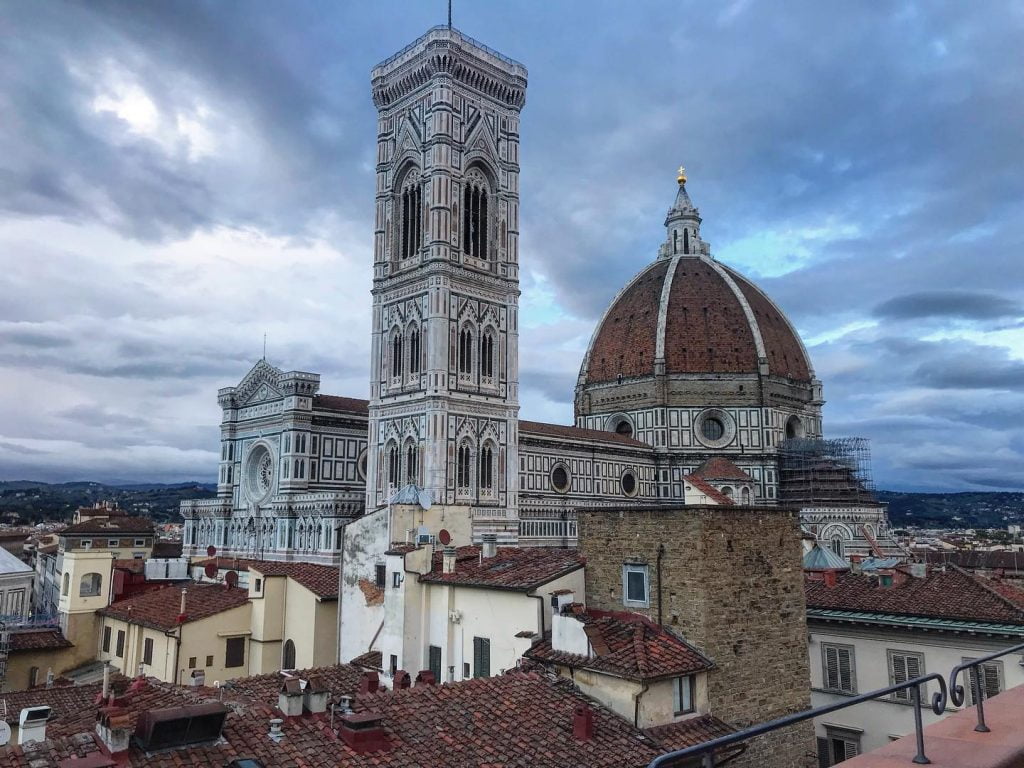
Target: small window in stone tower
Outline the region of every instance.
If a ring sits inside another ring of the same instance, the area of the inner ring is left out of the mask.
[[[484,446],[480,452],[479,475],[480,489],[484,491],[491,491],[493,488],[493,454],[491,446]]]
[[[420,243],[422,239],[422,187],[419,183],[419,175],[415,171],[408,175],[401,193],[401,259],[410,258],[418,253]]]
[[[406,481],[410,484],[415,484],[418,479],[418,454],[415,445],[411,443],[406,446]]]
[[[649,601],[648,565],[628,563],[623,566],[623,601],[626,606],[648,607]]]
[[[399,478],[399,456],[397,447],[391,444],[388,454],[388,481],[390,486],[396,486]]]
[[[403,346],[402,336],[400,332],[395,332],[392,337],[391,362],[392,376],[397,377],[401,376],[403,368],[402,364]]]
[[[418,374],[420,369],[420,336],[417,328],[413,327],[410,333],[409,346],[409,370],[411,374]]]
[[[481,337],[480,346],[480,359],[481,375],[486,378],[493,378],[493,370],[494,340],[493,335],[490,331],[486,331]]]
[[[488,193],[482,178],[479,173],[471,175],[464,187],[463,198],[463,249],[466,255],[479,259],[486,259],[488,250],[488,235],[487,231],[488,213]]]
[[[458,361],[459,373],[464,374],[472,373],[472,357],[473,339],[471,329],[465,328],[459,333],[459,348]]]
[[[464,444],[459,447],[457,455],[456,480],[459,492],[466,493],[469,489],[470,468],[471,454],[469,444]]]

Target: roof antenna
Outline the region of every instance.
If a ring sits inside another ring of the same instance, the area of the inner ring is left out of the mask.
[[[447,25],[450,30],[452,27],[452,0],[448,0],[448,12]]]
[[[262,358],[265,362],[266,358],[266,346],[267,336],[266,331],[263,336],[263,354]]]

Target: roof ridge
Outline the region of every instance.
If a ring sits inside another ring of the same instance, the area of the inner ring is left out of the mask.
[[[1017,604],[984,582],[980,576],[969,572],[954,564],[950,566],[961,575],[970,579],[981,588],[1019,613],[1024,617],[1024,606]]]

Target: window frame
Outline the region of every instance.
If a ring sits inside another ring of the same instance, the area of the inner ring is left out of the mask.
[[[110,652],[112,629],[109,625],[105,625],[103,629],[102,650],[105,653],[109,654]]]
[[[852,645],[822,642],[821,647],[822,675],[822,690],[839,695],[856,695],[858,688],[857,683],[855,649]],[[838,686],[829,686],[828,659],[828,650],[833,650],[837,652],[836,668]],[[839,654],[844,651],[849,653],[849,667],[850,689],[843,689],[842,684],[841,662]]]
[[[696,682],[695,675],[684,675],[673,679],[673,707],[674,715],[678,716],[692,713],[696,711]],[[685,706],[688,701],[689,706]]]
[[[490,638],[486,638],[475,636],[473,638],[473,678],[487,677],[491,677],[490,652],[490,647],[491,643]]]
[[[827,756],[831,766],[862,754],[861,740],[863,732],[857,729],[831,726],[825,726],[825,739],[827,743]],[[842,757],[837,756],[833,746],[835,741],[841,741],[844,745],[844,753]],[[852,755],[849,751],[851,744],[853,749]]]
[[[623,604],[628,607],[650,607],[650,569],[648,563],[632,562],[625,562],[622,568],[622,596]],[[639,573],[643,575],[644,581],[643,588],[644,596],[643,600],[637,600],[630,598],[629,585],[629,575],[635,573]]]
[[[906,651],[898,649],[887,649],[887,665],[890,685],[896,685],[927,674],[925,670],[925,653],[914,651]],[[911,688],[893,692],[890,697],[895,703],[909,704],[913,703]],[[904,680],[897,679],[897,659],[902,659],[904,668]],[[916,675],[911,675],[907,659],[916,659],[918,670]],[[927,699],[926,684],[921,684],[921,701]]]
[[[154,639],[150,637],[145,637],[143,641],[143,654],[142,663],[151,667],[153,663]]]
[[[245,658],[246,654],[245,641],[245,636],[225,637],[225,669],[233,669],[245,666]],[[232,648],[237,649],[237,663],[232,663],[235,659],[232,655]]]
[[[984,678],[982,687],[985,701],[1006,690],[1004,663],[1000,659],[986,662],[965,671],[966,678],[964,708],[975,706],[973,679],[979,668],[985,674],[986,668],[994,669],[997,679],[998,690],[994,694],[990,694]],[[976,658],[962,657],[962,663],[976,662]]]
[[[117,632],[115,648],[115,656],[118,658],[124,658],[124,651],[126,635],[125,630],[119,630]]]

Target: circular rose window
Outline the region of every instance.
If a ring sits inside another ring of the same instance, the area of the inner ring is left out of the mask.
[[[250,501],[257,503],[264,501],[273,490],[275,477],[275,463],[272,455],[265,445],[257,445],[250,453],[246,467],[247,489],[247,495]]]

